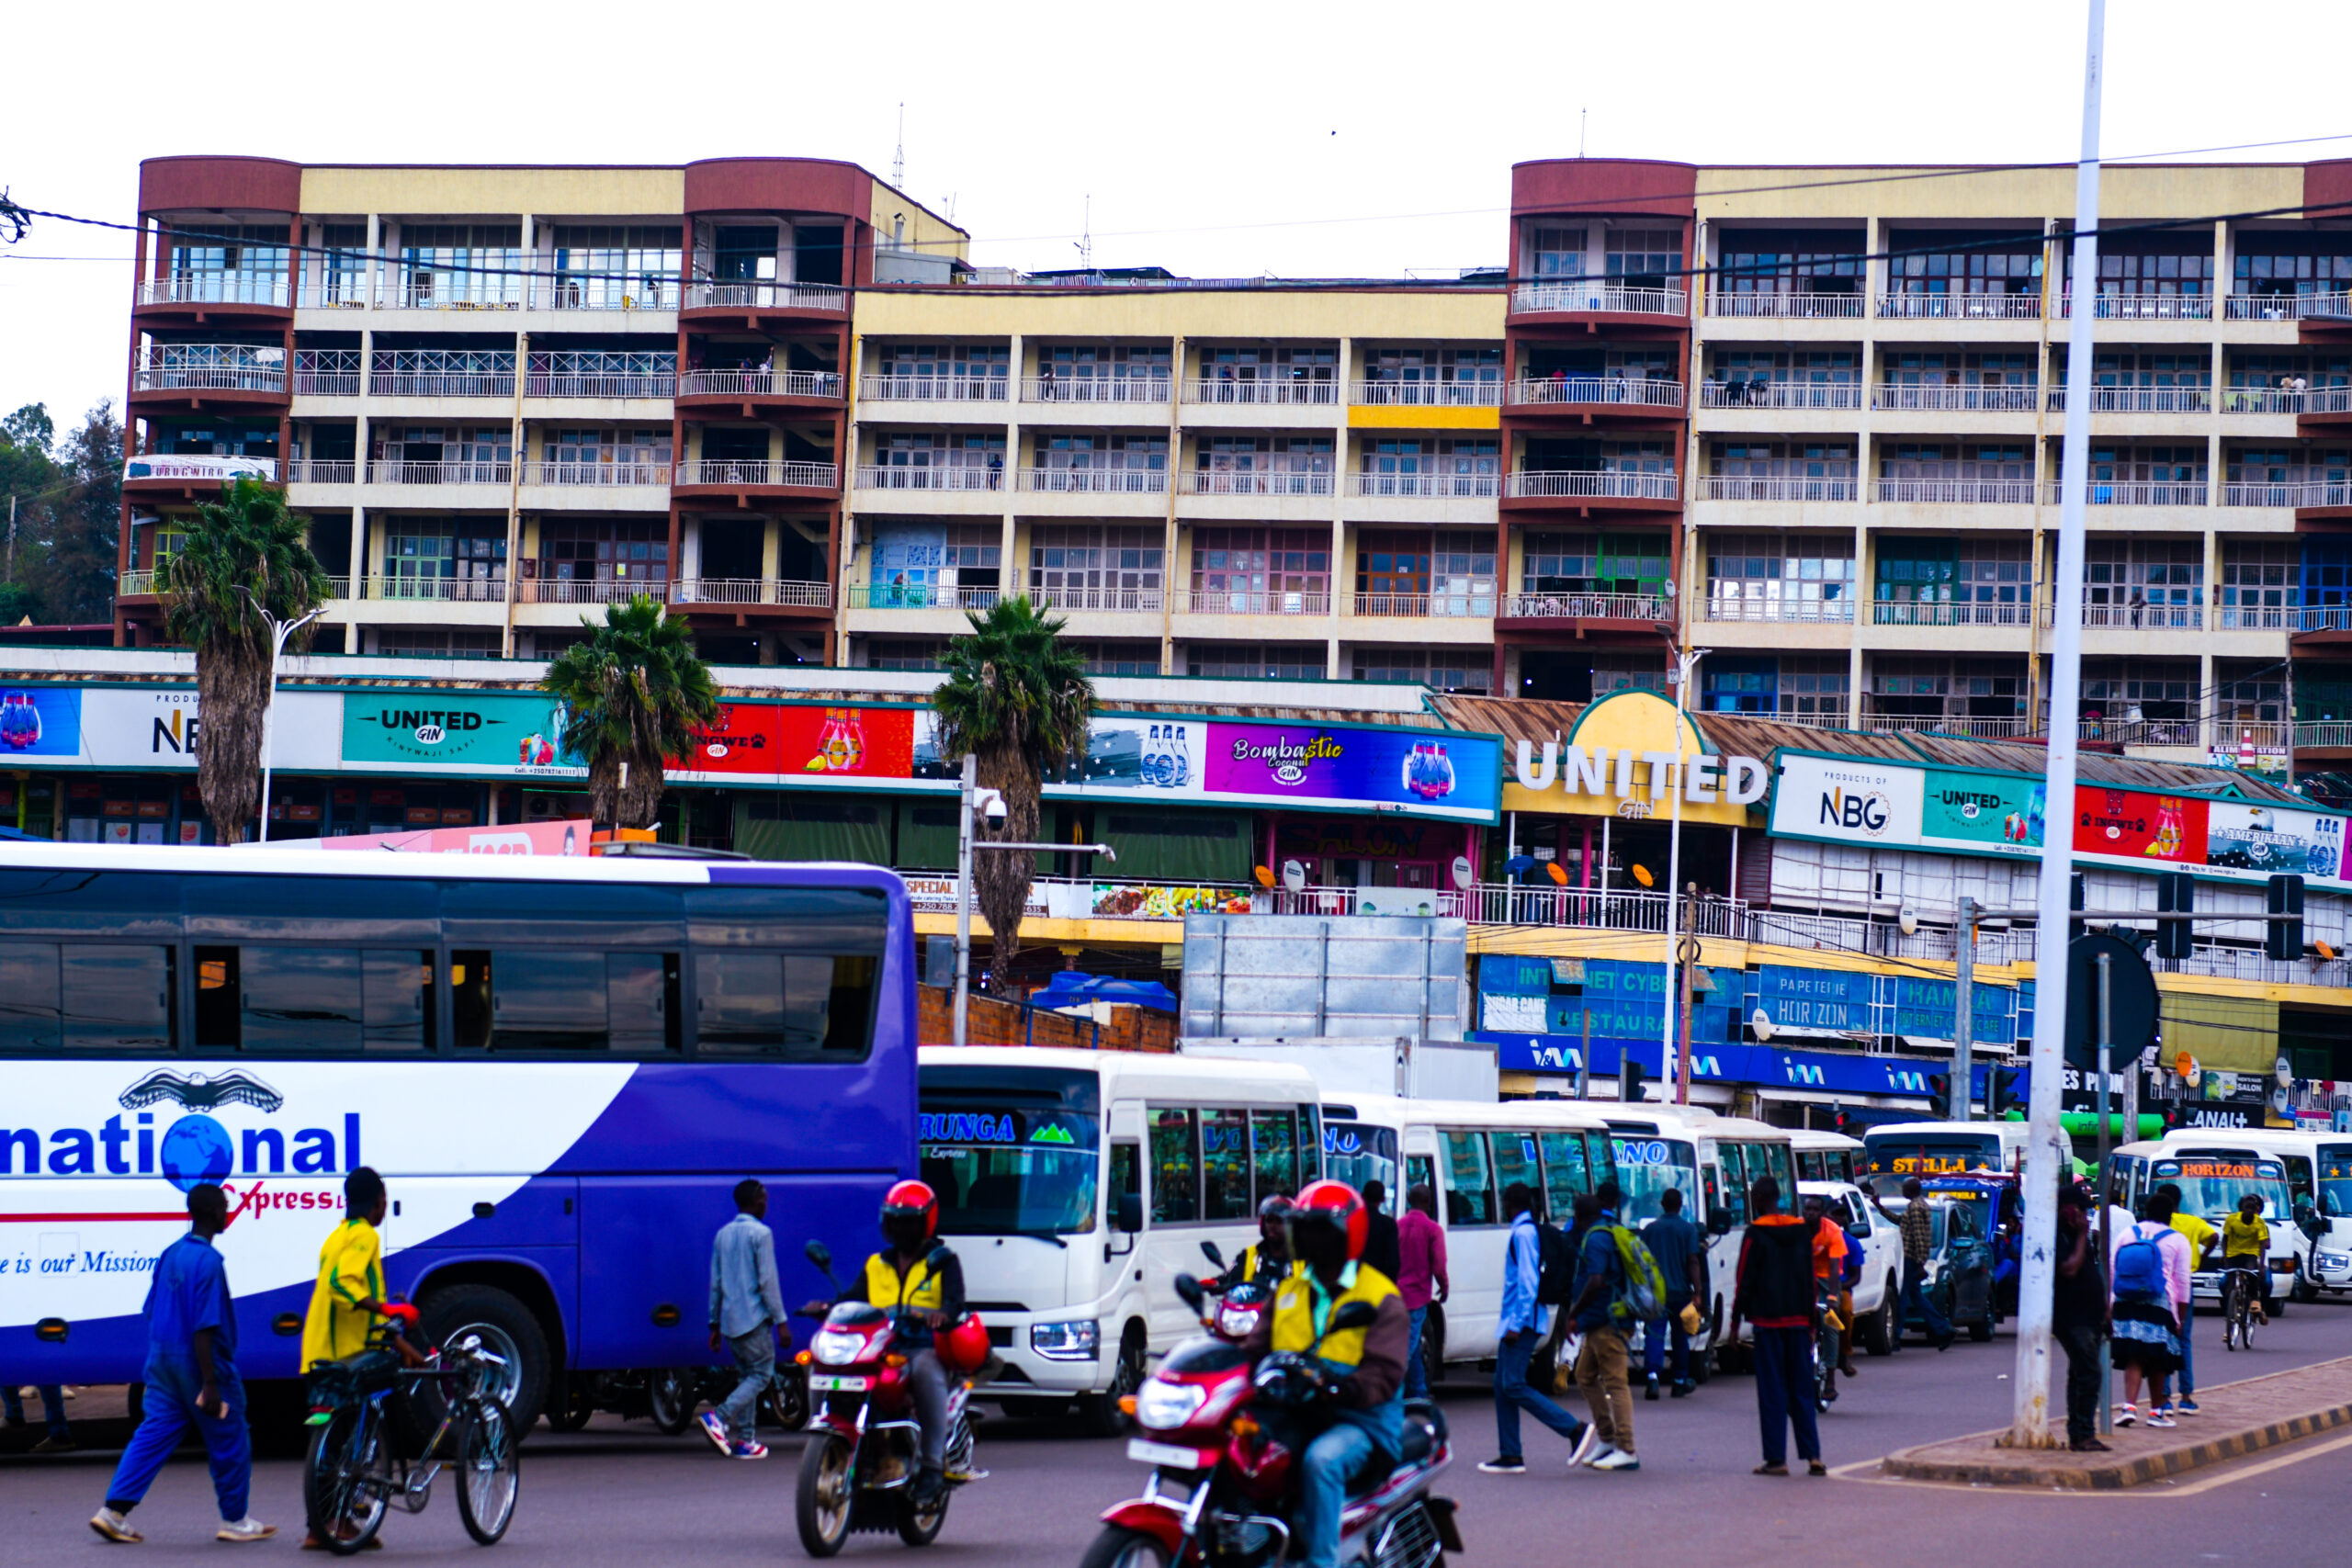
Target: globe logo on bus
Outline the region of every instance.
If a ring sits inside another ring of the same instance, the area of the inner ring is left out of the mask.
[[[228,1132],[213,1118],[201,1114],[189,1114],[175,1122],[162,1138],[157,1156],[164,1177],[185,1193],[202,1182],[217,1184],[228,1177],[233,1168],[233,1146]]]

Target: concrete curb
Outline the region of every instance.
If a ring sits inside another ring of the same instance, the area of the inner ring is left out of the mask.
[[[2136,1454],[2077,1455],[2064,1450],[2022,1450],[1994,1446],[2007,1430],[1983,1432],[1896,1451],[1881,1461],[1882,1474],[1898,1479],[1972,1485],[2084,1491],[2116,1491],[2269,1449],[2352,1424],[2352,1401],[2342,1401],[2265,1422],[2248,1423]],[[2310,1365],[2199,1393],[2209,1400],[2215,1394],[2262,1392],[2260,1385],[2321,1371],[2352,1371],[2352,1358]]]

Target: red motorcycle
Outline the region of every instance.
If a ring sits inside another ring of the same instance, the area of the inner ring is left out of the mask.
[[[835,1303],[797,1361],[808,1368],[808,1394],[818,1402],[798,1479],[796,1518],[801,1543],[812,1558],[834,1556],[853,1531],[896,1531],[908,1545],[928,1545],[940,1534],[953,1491],[985,1475],[976,1466],[968,1373],[988,1359],[986,1331],[977,1315],[968,1314],[935,1337],[935,1348],[950,1371],[944,1461],[946,1488],[930,1504],[918,1506],[910,1488],[920,1470],[921,1431],[893,1313],[854,1300]],[[828,1248],[812,1240],[804,1251],[839,1294]]]
[[[1153,1468],[1143,1495],[1106,1511],[1103,1529],[1081,1561],[1081,1568],[1265,1568],[1283,1558],[1290,1544],[1298,1455],[1324,1427],[1334,1384],[1313,1353],[1276,1352],[1253,1364],[1239,1344],[1220,1335],[1195,1337],[1174,1348],[1133,1398],[1132,1414],[1141,1434],[1130,1439],[1128,1456]],[[1430,1495],[1431,1483],[1452,1457],[1443,1419],[1433,1404],[1407,1402],[1401,1457],[1393,1466],[1379,1459],[1351,1484],[1342,1519],[1340,1562],[1369,1568],[1438,1568],[1446,1551],[1462,1551],[1451,1500]],[[1326,1334],[1371,1325],[1374,1309],[1358,1302],[1336,1312]],[[1206,1292],[1192,1276],[1179,1276],[1176,1290],[1205,1319]],[[1262,1301],[1234,1300],[1260,1287],[1244,1286],[1228,1292],[1218,1313],[1266,1310]]]

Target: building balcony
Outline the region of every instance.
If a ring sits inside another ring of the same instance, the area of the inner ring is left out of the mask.
[[[2222,484],[2221,504],[2225,507],[2309,508],[2352,508],[2352,484],[2345,481],[2303,481],[2285,482],[2231,481]]]
[[[1878,383],[1872,389],[1871,407],[1877,411],[2030,414],[2036,408],[2036,389],[2033,386]]]
[[[638,276],[607,276],[531,279],[527,297],[530,310],[551,311],[637,312],[672,312],[681,308],[682,286],[674,277]]]
[[[1671,473],[1649,473],[1604,470],[1517,470],[1506,476],[1504,497],[1515,500],[1588,501],[1674,502],[1679,497],[1679,477]]]
[[[1866,702],[1862,716],[1862,729],[1873,733],[1910,733],[1935,734],[1981,739],[2012,739],[2038,734],[2038,728],[2025,716],[1985,716],[1940,715],[1926,716],[1878,710]]]
[[[2338,414],[2352,412],[2352,388],[2321,388],[2301,392],[2272,387],[2232,387],[2220,393],[2221,412],[2225,414],[2271,415]]]
[[[1707,314],[1712,317],[1737,319],[1858,320],[1865,316],[1865,299],[1860,293],[1745,293],[1711,290],[1707,298]]]
[[[828,582],[785,580],[721,578],[684,578],[669,583],[668,600],[672,604],[692,608],[704,606],[731,611],[755,607],[830,610],[832,601],[831,586]]]
[[[1489,618],[1497,614],[1497,598],[1492,592],[1426,593],[1358,592],[1353,597],[1350,614],[1359,618],[1461,619]]]
[[[753,315],[786,312],[842,315],[848,310],[849,296],[847,288],[831,285],[762,280],[719,280],[699,279],[686,285],[682,304],[687,312],[708,311]]]
[[[504,604],[507,598],[505,579],[438,576],[369,575],[359,579],[359,597],[370,601],[483,604]]]
[[[1672,622],[1676,611],[1671,594],[1523,592],[1504,596],[1495,613],[1498,620],[1513,622],[1575,622],[1605,621],[1636,623],[1645,627]]]
[[[125,484],[141,489],[183,489],[192,493],[197,489],[215,489],[232,480],[250,477],[275,483],[279,474],[278,464],[274,458],[193,455],[153,455],[126,457],[123,475]]]
[[[2225,297],[2225,319],[2233,321],[2311,321],[2332,324],[2352,324],[2352,291],[2321,294],[2290,295],[2278,294],[2233,294]]]
[[[367,464],[367,483],[379,485],[428,486],[458,486],[510,485],[514,480],[513,464],[508,461],[471,461],[440,462],[377,460]]]
[[[1077,494],[1164,494],[1168,491],[1170,476],[1165,469],[1089,468],[1032,468],[1020,470],[1019,489],[1026,492]]]
[[[2214,609],[2217,628],[2225,631],[2280,631],[2299,629],[2300,611],[2292,606],[2222,604]]]
[[[1712,410],[1857,411],[1864,407],[1865,389],[1860,382],[1815,382],[1751,380],[1720,383],[1711,377],[1702,383],[1700,407]]]
[[[1510,384],[1509,404],[1515,409],[1556,409],[1566,412],[1611,412],[1679,413],[1686,407],[1687,389],[1681,382],[1663,379],[1635,379],[1625,378],[1521,378]]]
[[[526,375],[523,391],[526,399],[616,400],[669,400],[678,394],[678,377],[671,372],[560,373],[533,371]]]
[[[2352,604],[2337,604],[2308,606],[2297,611],[2297,629],[2303,632],[2352,632]]]
[[[672,466],[667,463],[589,463],[537,462],[524,465],[522,483],[527,486],[611,488],[667,488],[671,482]]]
[[[293,396],[306,398],[355,398],[359,396],[366,378],[364,356],[359,350],[296,349],[290,383]]]
[[[139,281],[134,293],[135,308],[143,312],[195,315],[199,321],[214,314],[235,315],[264,311],[284,311],[290,309],[291,294],[288,275],[276,272],[193,272]]]
[[[322,485],[347,486],[356,482],[357,464],[353,460],[292,459],[286,465],[288,485]]]
[[[921,376],[871,376],[860,378],[856,388],[861,401],[921,402],[1002,402],[1010,400],[1011,379],[1003,377]]]
[[[2029,596],[2009,602],[1891,601],[1882,600],[1872,602],[1871,624],[1875,626],[1944,628],[1965,627],[2028,627],[2035,623],[2036,610]],[[2042,626],[2051,624],[2050,609],[2043,605],[2039,617]]]
[[[1514,315],[1618,315],[1688,319],[1689,297],[1686,289],[1672,288],[1650,288],[1619,287],[1596,279],[1519,285],[1512,289],[1510,312]]]
[[[848,584],[846,607],[853,610],[911,610],[985,611],[993,607],[1003,594],[998,586],[974,586],[865,582]]]
[[[1266,590],[1207,590],[1193,589],[1183,608],[1192,615],[1218,615],[1320,617],[1329,615],[1333,599],[1328,592]]]
[[[1205,495],[1282,497],[1328,496],[1333,493],[1336,475],[1326,471],[1244,470],[1195,470],[1184,477],[1183,490],[1189,493]]]
[[[2126,294],[2100,292],[2095,296],[2095,320],[2212,321],[2214,299],[2211,295],[2173,294]],[[2074,296],[2070,293],[2063,297],[2059,314],[2063,318],[2072,317]]]
[[[1004,488],[1005,473],[1001,467],[865,465],[855,468],[855,485],[860,491],[1000,491]]]
[[[2205,611],[2201,605],[2140,604],[2086,604],[2083,605],[2080,624],[2085,629],[2157,630],[2180,630],[2201,631],[2205,625]]]
[[[1060,378],[1025,378],[1022,382],[1021,400],[1024,402],[1091,405],[1111,404],[1168,405],[1173,393],[1173,382],[1166,378],[1141,377]]]
[[[1184,382],[1182,400],[1187,404],[1336,407],[1340,402],[1340,387],[1336,381],[1298,378],[1272,378],[1261,379],[1197,378]]]
[[[1072,612],[1159,613],[1164,605],[1163,592],[1158,588],[1091,587],[1042,587],[1033,584],[1024,592],[1036,608]]]
[[[252,400],[282,398],[287,392],[287,372],[281,352],[264,359],[243,350],[242,345],[225,344],[184,348],[178,345],[156,353],[133,371],[130,390],[135,398],[197,404],[209,400],[234,402]],[[227,398],[208,398],[206,394],[228,394]]]
[[[2212,389],[2203,387],[2097,387],[2091,389],[2091,406],[2094,412],[2114,412],[2202,414],[2213,412]],[[2051,412],[2064,412],[2067,405],[2067,389],[2063,384],[2054,386],[2048,391],[2047,403]]]
[[[505,314],[522,311],[529,302],[527,280],[518,276],[484,272],[458,279],[433,275],[379,276],[374,301],[377,310],[391,311],[422,311],[453,314]]]
[[[1882,504],[1965,505],[2032,505],[2038,488],[2030,479],[1881,479],[1875,481],[1875,500]]]
[[[122,598],[153,596],[156,592],[155,573],[153,569],[122,571],[119,576],[118,596]]]
[[[1693,499],[1704,501],[1788,503],[1855,502],[1860,498],[1861,481],[1855,478],[1702,475],[1694,479]]]
[[[1350,401],[1354,404],[1369,406],[1448,408],[1500,406],[1504,387],[1499,380],[1358,380],[1350,389]]]
[[[2086,483],[2086,504],[2098,506],[2208,506],[2210,486],[2204,481],[2116,481],[2093,479]],[[2046,505],[2063,504],[2063,484],[2053,482],[2044,485],[2043,497]]]
[[[1346,475],[1346,495],[1361,498],[1433,499],[1466,499],[1495,498],[1502,493],[1503,476],[1498,473],[1355,473]]]
[[[2007,294],[1978,293],[1884,293],[1874,297],[1874,314],[1881,319],[1935,321],[2031,321],[2041,319],[2041,296],[2039,291]]]
[[[1849,598],[1815,599],[1733,596],[1715,591],[1703,603],[1702,614],[1710,622],[1763,623],[1798,625],[1850,625],[1854,618],[1855,602]]]
[[[794,490],[837,492],[840,487],[840,469],[836,464],[823,462],[734,459],[700,459],[677,462],[673,476],[673,487],[732,490]]]
[[[2169,719],[2112,718],[2085,717],[2078,721],[2078,740],[2132,747],[2159,747],[2203,750],[2206,744],[2203,725],[2194,716]]]
[[[438,399],[493,399],[511,401],[515,393],[515,376],[511,367],[503,370],[474,372],[423,372],[371,371],[368,379],[368,392],[372,397]]]
[[[681,401],[697,399],[748,400],[839,400],[842,395],[843,379],[839,373],[828,371],[757,369],[692,370],[676,377],[676,397]]]
[[[2338,721],[2301,721],[2293,725],[2293,744],[2297,749],[2324,750],[2352,750],[2352,723]]]
[[[515,585],[517,604],[622,604],[641,595],[662,600],[668,587],[662,579],[537,578],[526,576]]]

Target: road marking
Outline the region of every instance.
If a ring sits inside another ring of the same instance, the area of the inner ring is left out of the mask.
[[[1831,1468],[1832,1477],[1885,1485],[1973,1493],[2077,1498],[2141,1498],[2153,1495],[2175,1497],[2191,1496],[2352,1446],[2352,1435],[2346,1435],[2255,1462],[2235,1467],[2210,1466],[2211,1473],[2177,1483],[2163,1477],[2122,1488],[2105,1490],[2063,1487],[1990,1486],[1963,1482],[1929,1481],[1875,1473],[1882,1460],[1868,1460]]]

